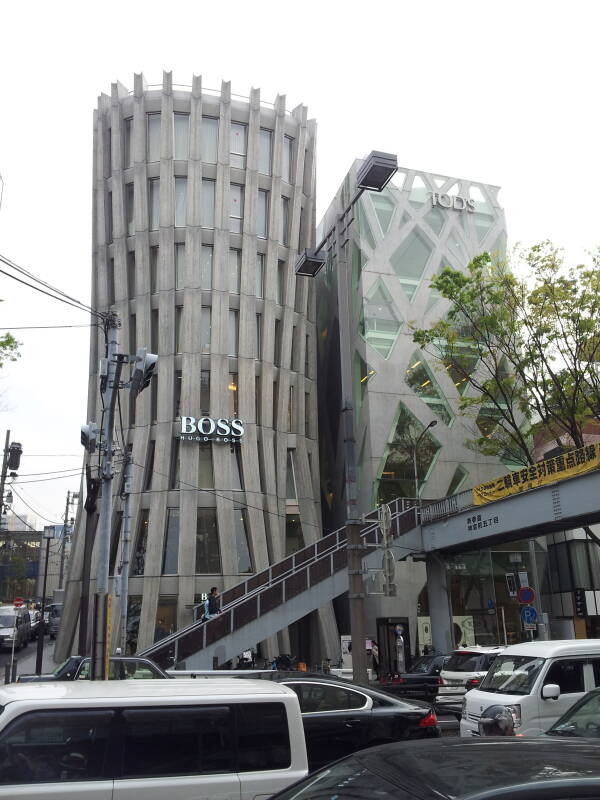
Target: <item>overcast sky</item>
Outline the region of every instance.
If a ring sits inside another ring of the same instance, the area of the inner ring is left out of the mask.
[[[579,261],[600,243],[598,224],[598,35],[600,11],[597,2],[539,0],[392,2],[313,2],[206,2],[105,0],[101,3],[34,2],[1,4],[0,13],[0,171],[5,183],[0,219],[0,252],[77,298],[90,300],[91,228],[92,114],[98,95],[118,79],[132,89],[134,72],[144,72],[149,83],[161,82],[163,69],[172,71],[175,83],[190,84],[193,73],[202,75],[204,86],[218,88],[222,79],[231,80],[233,93],[247,95],[251,87],[260,87],[263,100],[272,101],[277,93],[286,94],[290,109],[302,101],[318,122],[318,213],[322,213],[353,160],[374,148],[398,153],[399,165],[500,185],[511,243],[533,244],[547,237],[565,248],[568,260]],[[75,329],[14,331],[22,343],[21,359],[0,372],[0,437],[8,427],[24,449],[18,491],[38,514],[38,522],[61,520],[67,489],[78,490],[78,477],[63,479],[37,473],[81,468],[80,424],[85,422],[88,363],[88,330]],[[0,326],[85,324],[86,315],[22,287],[0,274]],[[26,505],[15,497],[15,510],[30,513]]]

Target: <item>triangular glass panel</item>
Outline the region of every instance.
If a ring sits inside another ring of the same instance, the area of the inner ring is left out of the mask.
[[[458,465],[455,471],[447,491],[447,496],[450,496],[458,492],[464,484],[468,477],[469,473],[462,465]]]
[[[446,217],[440,209],[436,207],[432,207],[430,211],[425,216],[425,220],[434,232],[435,234],[439,236],[446,220]]]
[[[399,497],[414,497],[419,494],[430,473],[441,448],[440,443],[425,429],[425,425],[413,415],[403,403],[399,403],[396,420],[392,429],[377,487],[377,498],[379,503],[388,502]],[[416,450],[417,476],[415,473],[413,456],[417,440],[419,445]]]
[[[498,422],[502,415],[500,410],[494,406],[488,406],[484,405],[480,409],[476,420],[476,424],[481,434],[485,438],[491,438],[494,431],[497,428]]]
[[[395,209],[395,205],[389,194],[390,193],[370,193],[370,198],[383,234],[385,235],[389,228],[393,215]]]
[[[427,198],[428,188],[420,175],[414,175],[413,181],[409,197],[409,202],[415,207],[420,208]]]
[[[359,419],[367,388],[367,383],[375,376],[376,372],[361,356],[358,352],[355,352],[354,365],[354,399],[355,417],[357,421]]]
[[[437,188],[441,188],[445,184],[448,179],[446,177],[438,176],[433,176],[433,179]]]
[[[454,260],[458,262],[462,267],[466,267],[469,260],[462,242],[456,231],[451,233],[447,240],[449,251],[454,257]]]
[[[447,425],[452,423],[454,416],[446,399],[440,389],[429,366],[420,352],[416,351],[411,358],[405,377],[406,383],[419,398],[429,406],[431,411]]]
[[[375,240],[369,224],[364,204],[366,199],[362,196],[357,206],[357,214],[358,228],[361,241],[366,240],[367,243],[373,251],[376,247]]]
[[[398,229],[401,229],[405,225],[410,222],[412,221],[410,215],[405,211],[404,211],[401,216],[399,226],[398,224]]]
[[[390,184],[391,184],[401,190],[402,190],[405,182],[406,174],[404,171],[397,171],[391,179]]]
[[[391,257],[390,261],[407,296],[411,301],[418,288],[422,277],[433,248],[429,240],[418,228],[414,228]]]
[[[359,331],[365,341],[387,360],[395,344],[402,324],[402,320],[388,290],[380,278],[373,286],[364,300],[359,322]]]
[[[441,297],[441,295],[437,289],[430,287],[429,293],[429,297],[426,306],[425,313],[428,313],[438,301]],[[446,259],[441,259],[437,269],[433,275],[431,276],[431,280],[439,275],[447,264]]]
[[[493,214],[478,211],[473,214],[477,236],[479,243],[483,241],[489,231],[493,226],[495,222],[495,218]]]

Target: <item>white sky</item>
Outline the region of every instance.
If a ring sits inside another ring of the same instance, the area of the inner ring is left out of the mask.
[[[302,101],[318,121],[318,214],[323,212],[353,160],[374,148],[398,153],[399,165],[502,185],[500,199],[506,211],[510,243],[532,244],[548,237],[565,248],[569,260],[579,260],[598,244],[598,79],[597,40],[600,8],[594,0],[557,3],[550,0],[482,0],[331,2],[208,2],[105,0],[101,3],[3,3],[0,9],[0,171],[5,183],[0,219],[0,252],[76,297],[90,300],[92,116],[98,94],[117,79],[133,89],[133,72],[144,72],[149,83],[161,82],[163,69],[172,70],[175,83],[189,84],[193,73],[202,75],[205,86],[218,88],[222,79],[232,80],[232,92],[247,95],[251,86],[260,87],[263,99],[271,102],[277,93],[286,93],[290,109]],[[78,478],[29,483],[36,473],[81,467],[80,424],[85,422],[88,361],[88,330],[15,331],[22,344],[20,361],[1,371],[0,443],[7,427],[24,448],[19,491],[34,509],[55,523],[63,514],[66,490],[78,490]],[[25,288],[0,274],[0,326],[86,323],[85,315]],[[36,454],[66,454],[78,457],[40,457]],[[15,497],[18,513],[29,510]]]

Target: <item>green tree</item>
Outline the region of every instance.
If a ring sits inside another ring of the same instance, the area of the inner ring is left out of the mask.
[[[11,333],[7,333],[0,337],[0,368],[2,368],[7,361],[15,361],[19,356],[18,349],[20,344]]]
[[[559,446],[582,446],[584,428],[600,411],[600,255],[592,255],[592,266],[580,265],[565,270],[561,252],[547,241],[520,254],[520,263],[513,269],[505,262],[483,253],[471,261],[464,272],[446,267],[430,284],[451,303],[447,316],[428,329],[414,330],[414,339],[422,348],[438,358],[461,392],[460,409],[475,418],[479,434],[469,444],[487,455],[498,455],[510,463],[534,463],[533,434],[540,430],[550,433]]]

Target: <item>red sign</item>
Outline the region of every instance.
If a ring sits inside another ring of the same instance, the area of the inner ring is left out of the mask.
[[[24,604],[24,599],[21,597],[15,597],[13,603],[14,607],[19,608],[23,606]]]
[[[535,600],[535,591],[530,587],[526,586],[520,588],[517,593],[518,599],[521,604],[532,604]]]

